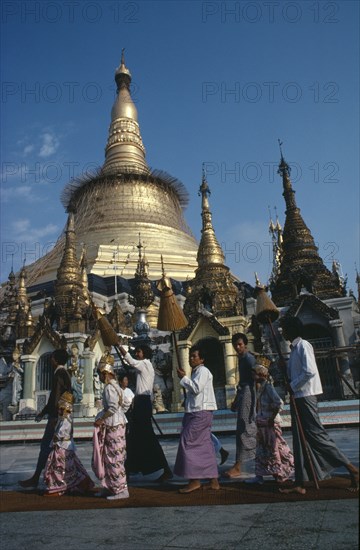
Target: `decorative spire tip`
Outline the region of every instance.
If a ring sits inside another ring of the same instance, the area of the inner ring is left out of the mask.
[[[284,159],[282,149],[283,142],[279,139],[278,138],[278,142],[281,156],[281,160],[283,161]]]
[[[206,181],[206,173],[205,164],[203,161],[202,166],[202,183],[205,183]]]

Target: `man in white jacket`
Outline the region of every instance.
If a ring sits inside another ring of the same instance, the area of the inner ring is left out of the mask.
[[[320,377],[315,358],[313,347],[308,341],[302,339],[303,325],[298,317],[284,317],[281,322],[283,337],[291,342],[291,351],[287,367],[287,373],[291,389],[294,395],[296,406],[312,460],[315,472],[319,480],[327,479],[331,470],[338,467],[344,466],[350,473],[351,483],[349,490],[358,492],[359,482],[359,471],[338,448],[321,423],[317,407],[317,396],[323,393]],[[291,408],[294,459],[295,463],[295,479],[294,486],[288,489],[279,489],[283,493],[294,493],[305,494],[304,482],[310,480],[309,467],[301,442],[298,424],[293,406]]]
[[[192,371],[190,379],[182,368],[178,368],[177,371],[181,386],[186,389],[185,411],[174,471],[176,475],[189,479],[188,485],[178,491],[182,493],[189,493],[199,489],[201,485],[200,479],[210,479],[209,484],[205,487],[216,490],[220,488],[218,481],[218,473],[214,446],[211,437],[211,429],[213,413],[217,408],[213,385],[213,377],[209,369],[204,364],[205,360],[205,351],[203,347],[195,344],[190,350],[190,364]]]

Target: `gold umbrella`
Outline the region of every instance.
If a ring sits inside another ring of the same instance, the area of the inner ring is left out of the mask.
[[[177,301],[171,285],[170,279],[166,276],[164,268],[163,258],[161,255],[162,271],[162,277],[157,285],[157,287],[160,292],[160,303],[157,327],[158,330],[169,331],[172,333],[177,360],[178,367],[181,368],[180,358],[175,331],[183,329],[188,325],[188,321]]]
[[[118,347],[120,343],[119,338],[117,334],[105,315],[102,315],[101,313],[94,303],[92,301],[92,310],[102,337],[103,343],[107,346],[113,346],[115,349],[122,363],[123,361],[122,356]]]

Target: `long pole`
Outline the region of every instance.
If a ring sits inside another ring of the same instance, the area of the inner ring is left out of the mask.
[[[270,317],[268,321],[270,328],[280,360],[283,371],[284,376],[287,389],[290,395],[291,402],[295,415],[303,450],[306,456],[312,475],[315,486],[318,491],[319,487],[318,478],[314,466],[310,452],[308,443],[305,436],[296,403],[296,400],[288,379],[285,364],[285,360],[280,348],[280,346],[276,335]]]
[[[114,250],[113,256],[114,266],[114,284],[115,302],[117,302],[117,264],[117,260],[118,258],[116,257],[118,253],[118,246],[115,252]]]
[[[336,362],[336,370],[337,374],[341,380],[345,383],[352,393],[356,398],[359,398],[359,394],[356,391],[350,384],[342,373],[339,366],[339,362],[338,357],[335,358]]]
[[[180,355],[176,337],[176,334],[174,330],[172,333],[174,344],[177,360],[178,368],[181,368]],[[186,399],[186,392],[184,387],[183,389],[182,387],[184,400]]]

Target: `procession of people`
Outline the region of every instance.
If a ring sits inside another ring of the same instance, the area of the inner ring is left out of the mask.
[[[46,497],[89,493],[112,500],[131,498],[131,475],[139,473],[145,475],[160,472],[157,483],[168,482],[175,475],[188,481],[186,485],[177,489],[181,495],[204,489],[218,491],[220,487],[215,449],[221,450],[222,463],[230,456],[212,434],[213,413],[217,410],[212,373],[208,367],[209,351],[204,340],[196,343],[189,349],[189,365],[177,365],[177,376],[185,395],[183,421],[173,473],[152,425],[152,398],[155,373],[151,360],[152,351],[148,345],[137,345],[132,354],[120,345],[119,350],[126,365],[136,373],[135,395],[128,387],[128,376],[122,372],[119,382],[113,365],[106,362],[99,362],[98,373],[103,388],[102,407],[94,421],[92,469],[102,486],[101,490],[96,487],[78,457],[73,439],[73,399],[70,380],[66,367],[68,356],[65,350],[55,350],[51,356],[54,373],[53,384],[48,403],[37,417],[38,422],[47,413],[48,419],[35,472],[32,477],[19,483],[22,488],[37,488],[42,470],[45,468]],[[278,484],[278,490],[285,495],[291,493],[306,494],[305,482],[326,479],[332,469],[342,466],[348,470],[350,477],[349,491],[359,491],[359,471],[336,446],[321,424],[317,410],[317,396],[323,392],[313,349],[310,343],[302,339],[302,325],[298,318],[284,318],[282,322],[283,335],[291,344],[291,353],[286,367],[291,403],[291,424],[293,439],[293,452],[282,436],[280,413],[283,407],[283,402],[273,387],[269,373],[271,361],[264,356],[247,351],[248,340],[245,334],[237,333],[232,337],[233,346],[238,358],[239,382],[231,408],[237,415],[235,460],[233,466],[222,474],[226,478],[240,478],[244,461],[255,460],[255,478],[242,480],[249,484],[263,485],[265,476],[272,476]]]

